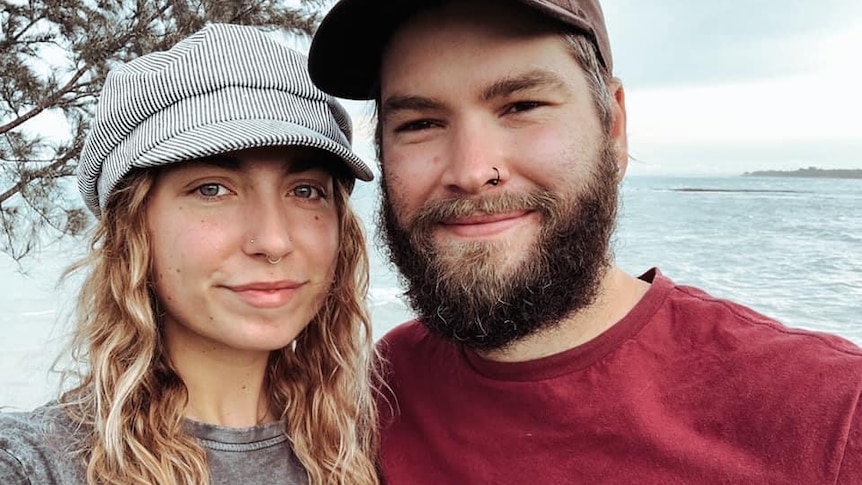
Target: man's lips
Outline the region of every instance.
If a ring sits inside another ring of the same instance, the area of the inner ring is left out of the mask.
[[[466,217],[456,219],[442,222],[441,226],[451,233],[461,237],[484,237],[496,235],[522,223],[532,215],[533,211],[525,210],[513,212],[492,214],[477,214]]]

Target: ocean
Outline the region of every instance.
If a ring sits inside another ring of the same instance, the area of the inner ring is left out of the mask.
[[[862,346],[862,324],[856,322],[862,311],[862,180],[781,178],[728,176],[688,177],[631,176],[623,183],[620,216],[613,243],[615,258],[623,270],[639,275],[654,266],[679,283],[699,287],[717,296],[737,301],[791,326],[838,334]],[[48,371],[61,346],[75,290],[75,281],[57,287],[57,277],[83,245],[70,249],[68,242],[48,246],[19,266],[5,255],[0,255],[0,328],[4,328],[0,349],[0,406],[29,410],[55,394],[58,377]],[[372,266],[369,301],[376,338],[413,315],[402,300],[399,278],[387,261],[375,238],[374,222],[377,208],[376,183],[357,185],[352,202],[367,228]]]

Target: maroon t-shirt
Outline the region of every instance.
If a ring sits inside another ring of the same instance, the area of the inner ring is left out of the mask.
[[[387,381],[394,395],[380,405],[383,429],[381,468],[388,485],[521,484],[862,484],[862,424],[859,397],[862,390],[862,350],[840,337],[788,328],[749,309],[689,287],[678,286],[654,269],[641,278],[653,282],[649,291],[624,319],[590,342],[560,354],[522,363],[494,363],[454,344],[432,336],[417,322],[409,322],[388,333],[378,345],[389,362]]]

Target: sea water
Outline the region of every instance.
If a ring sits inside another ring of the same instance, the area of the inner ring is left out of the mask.
[[[862,310],[862,180],[732,177],[632,177],[623,182],[619,221],[612,245],[618,265],[634,275],[655,266],[678,283],[700,287],[716,296],[737,301],[792,326],[835,333],[862,345],[862,326],[856,322]],[[0,256],[0,329],[0,404],[26,410],[53,396],[58,380],[48,370],[62,343],[76,288],[75,280],[56,287],[58,275],[84,244],[73,250],[65,243],[42,248],[39,253],[16,266],[7,256]],[[352,202],[367,228],[372,271],[369,301],[376,338],[413,315],[401,296],[401,283],[376,241],[377,189],[375,184],[358,184]]]

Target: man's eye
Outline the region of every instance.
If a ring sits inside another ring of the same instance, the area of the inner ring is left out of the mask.
[[[217,197],[227,194],[227,189],[223,185],[214,183],[208,183],[200,186],[196,189],[199,194],[206,198],[210,198]]]
[[[397,126],[395,130],[397,132],[404,132],[419,131],[428,129],[432,128],[437,125],[431,120],[424,120],[417,120],[404,123]]]
[[[529,111],[537,108],[542,106],[542,103],[535,101],[522,101],[520,102],[516,102],[509,105],[506,110],[507,113],[517,113]]]
[[[297,186],[293,190],[293,195],[299,198],[310,199],[322,198],[326,194],[324,194],[322,189],[318,187],[311,185],[305,184]]]

